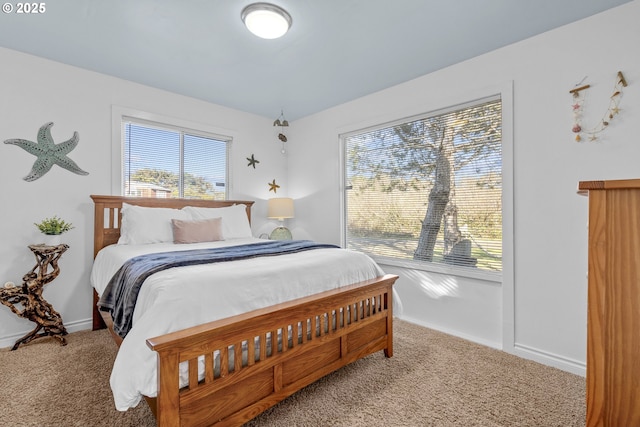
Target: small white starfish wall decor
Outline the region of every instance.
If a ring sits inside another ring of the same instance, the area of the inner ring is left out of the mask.
[[[50,130],[54,123],[50,122],[45,124],[39,129],[36,142],[23,139],[6,139],[4,143],[18,146],[37,157],[29,174],[23,178],[26,181],[34,181],[38,179],[48,172],[52,167],[55,164],[71,172],[81,175],[88,175],[88,172],[83,170],[72,160],[67,156],[77,145],[79,141],[79,136],[78,132],[74,132],[72,138],[59,144],[54,143]]]

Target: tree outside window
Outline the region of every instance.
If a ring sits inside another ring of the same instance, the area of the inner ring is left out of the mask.
[[[502,174],[501,99],[495,97],[381,126],[343,135],[346,187],[345,192],[346,246],[378,256],[494,271],[502,271]]]

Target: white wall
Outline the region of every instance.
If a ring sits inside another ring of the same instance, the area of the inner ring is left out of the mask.
[[[297,214],[292,226],[296,234],[324,241],[340,242],[340,166],[338,133],[454,105],[460,98],[492,86],[513,85],[513,160],[514,235],[504,237],[515,240],[513,284],[498,285],[471,279],[385,266],[385,271],[401,275],[396,287],[403,302],[405,318],[584,375],[586,355],[587,198],[575,194],[579,180],[637,178],[640,174],[637,161],[640,151],[635,123],[640,111],[640,57],[638,53],[640,0],[625,5],[402,84],[299,120],[294,123],[289,165],[289,180],[296,203]],[[623,71],[630,85],[623,90],[622,110],[597,142],[576,143],[573,139],[570,89],[587,75],[591,86],[585,106],[585,123],[591,127],[603,117],[619,69]]]
[[[233,186],[230,193],[231,198],[257,200],[253,210],[253,231],[255,235],[271,230],[276,224],[266,222],[266,199],[273,196],[266,184],[275,178],[286,192],[286,158],[279,153],[280,145],[274,142],[272,120],[244,113],[28,55],[0,48],[0,114],[1,119],[0,139],[21,138],[34,141],[39,127],[49,121],[53,122],[52,135],[57,144],[69,138],[78,130],[80,143],[69,155],[89,176],[77,175],[55,166],[39,180],[27,182],[22,179],[30,170],[36,157],[16,146],[0,144],[0,173],[2,189],[2,220],[0,224],[0,286],[9,280],[19,284],[23,275],[33,267],[35,259],[26,245],[40,242],[41,236],[33,223],[56,214],[75,225],[75,229],[62,236],[70,248],[60,260],[61,272],[55,281],[45,287],[44,296],[61,313],[64,322],[70,331],[90,327],[92,296],[89,278],[92,255],[93,208],[89,194],[111,194],[112,171],[111,156],[111,123],[112,105],[136,109],[216,128],[233,137],[231,170]],[[12,345],[15,340],[32,329],[32,322],[16,317],[7,307],[0,306],[0,347]],[[252,153],[261,162],[256,169],[248,168],[246,160]]]

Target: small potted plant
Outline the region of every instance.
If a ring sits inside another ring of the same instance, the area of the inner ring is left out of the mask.
[[[56,245],[60,244],[60,235],[74,228],[72,224],[61,219],[56,215],[55,216],[48,218],[43,219],[40,223],[33,223],[39,230],[42,233],[48,238],[44,243],[48,245]]]

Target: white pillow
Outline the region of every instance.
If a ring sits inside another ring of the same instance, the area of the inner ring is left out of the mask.
[[[224,239],[243,238],[252,237],[251,229],[246,211],[246,206],[242,204],[239,204],[221,208],[208,208],[188,206],[182,209],[189,214],[193,220],[199,220],[215,218],[222,218],[222,231]]]
[[[173,242],[173,238],[172,219],[189,220],[190,218],[189,214],[183,210],[168,208],[153,208],[137,206],[123,203],[122,212],[122,219],[118,244],[142,244],[168,242]]]

